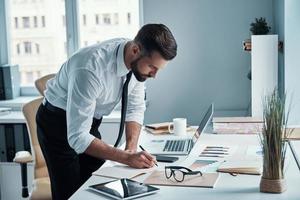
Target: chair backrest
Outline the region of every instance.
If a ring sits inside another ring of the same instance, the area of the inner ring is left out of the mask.
[[[44,96],[44,92],[46,88],[46,83],[48,80],[53,78],[53,76],[54,78],[56,74],[50,74],[46,75],[40,78],[35,81],[35,85],[37,89],[42,96]]]
[[[36,119],[35,121],[37,111],[39,107],[42,102],[43,97],[40,97],[25,104],[22,109],[26,122],[27,128],[29,135],[31,146],[32,152],[35,162],[35,167],[34,174],[35,178],[48,177],[48,172],[44,157],[43,156],[37,137]]]

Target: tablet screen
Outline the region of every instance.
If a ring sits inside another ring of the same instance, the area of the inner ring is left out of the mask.
[[[149,185],[148,185],[141,183],[128,179],[119,179],[121,180],[116,180],[104,183],[89,186],[89,188],[93,190],[94,191],[107,195],[116,199],[126,199],[137,198],[135,197],[151,194],[159,190],[160,189]]]

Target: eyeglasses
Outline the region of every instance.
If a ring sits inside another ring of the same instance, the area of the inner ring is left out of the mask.
[[[174,179],[178,182],[183,182],[186,175],[195,175],[199,174],[201,176],[203,175],[201,171],[193,171],[190,169],[185,167],[179,166],[166,166],[165,169],[165,175],[167,179],[169,179],[173,176]]]

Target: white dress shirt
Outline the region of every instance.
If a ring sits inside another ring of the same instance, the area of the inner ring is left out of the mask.
[[[106,41],[102,43],[87,47],[81,49],[69,58],[62,66],[60,70],[53,79],[49,80],[46,85],[45,97],[52,105],[66,110],[67,122],[67,132],[69,145],[78,153],[83,153],[87,148],[95,137],[89,133],[91,126],[93,117],[100,119],[103,116],[110,114],[121,99],[123,83],[125,82],[127,73],[129,72],[124,62],[124,48],[128,40],[119,38]],[[134,121],[143,125],[145,107],[144,94],[144,83],[137,81],[133,75],[128,86],[128,99],[126,121]]]

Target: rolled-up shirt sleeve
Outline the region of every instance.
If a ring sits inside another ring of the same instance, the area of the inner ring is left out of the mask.
[[[146,108],[145,103],[144,96],[145,98],[145,88],[144,83],[140,82],[137,82],[132,90],[128,96],[127,110],[126,117],[126,121],[134,121],[140,124],[141,125],[143,125],[144,117],[144,113]]]
[[[101,85],[93,73],[88,70],[84,69],[80,69],[73,71],[70,75],[69,80],[66,112],[67,114],[67,128],[68,142],[71,147],[79,154],[84,152],[88,147],[92,141],[95,137],[89,133],[92,122],[96,104],[96,99],[101,91]]]

